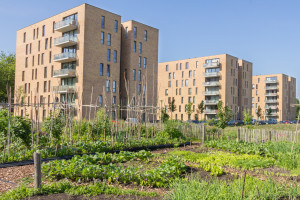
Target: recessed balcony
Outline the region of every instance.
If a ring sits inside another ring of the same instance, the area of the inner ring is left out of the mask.
[[[58,93],[75,93],[75,86],[71,85],[61,85],[59,86],[53,86],[53,92]]]
[[[217,105],[219,101],[217,100],[205,100],[204,103],[206,105]]]
[[[72,19],[67,19],[69,20],[65,20],[55,23],[54,26],[54,30],[57,31],[62,32],[66,32],[71,31],[77,29],[77,21]]]
[[[277,96],[277,93],[265,93],[265,96]]]
[[[265,103],[277,103],[277,100],[275,99],[276,100],[272,99],[270,100],[265,100]]]
[[[54,45],[60,47],[64,47],[73,46],[77,44],[77,37],[75,36],[71,36],[67,35],[69,36],[65,36],[57,38],[54,39]]]
[[[204,81],[203,86],[209,87],[218,86],[221,84],[219,82],[215,81],[211,82],[205,82]]]
[[[210,63],[206,63],[202,66],[205,68],[215,68],[220,66],[220,63],[214,62]]]
[[[64,63],[65,62],[69,62],[76,61],[76,53],[70,52],[63,52],[65,53],[56,54],[54,55],[54,59],[52,59],[56,62]]]
[[[217,114],[217,110],[209,109],[205,109],[204,112],[204,114],[213,114],[213,115]]]
[[[265,109],[269,109],[276,110],[277,108],[277,106],[266,106]]]
[[[53,71],[53,77],[56,78],[67,78],[76,77],[76,70],[74,69],[59,69],[61,70],[57,70]]]
[[[269,79],[270,80],[265,80],[265,83],[269,83],[269,84],[273,83],[277,83],[277,80],[273,80]]]
[[[205,77],[219,77],[220,75],[220,73],[218,72],[207,72],[202,75]]]
[[[203,95],[208,96],[219,95],[219,91],[207,91],[203,92]]]

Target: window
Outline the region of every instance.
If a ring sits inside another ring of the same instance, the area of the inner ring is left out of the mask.
[[[260,78],[258,78],[258,83],[260,83]]]
[[[192,88],[189,88],[188,91],[188,95],[191,95],[192,93]]]
[[[103,63],[100,63],[100,76],[103,76]]]
[[[181,95],[181,88],[179,88],[179,95]]]
[[[117,32],[118,32],[118,22],[119,21],[115,20],[114,25],[114,31]]]
[[[50,37],[50,42],[49,43],[51,49],[52,47],[52,37]]]
[[[34,66],[34,56],[32,56],[32,66]]]
[[[181,98],[181,103],[185,102],[184,101],[184,98],[182,96]]]
[[[126,27],[126,39],[128,36],[128,27]]]
[[[175,72],[173,72],[173,79],[175,79]]]
[[[26,44],[26,48],[25,52],[26,50],[26,55],[28,55],[29,46],[30,45]]]
[[[193,71],[193,76],[196,77],[196,70]]]
[[[182,80],[182,82],[181,86],[184,87],[184,80]]]
[[[179,112],[181,112],[181,105],[179,105]]]
[[[136,80],[135,76],[136,78],[136,71],[137,70],[133,69],[133,80]]]
[[[188,81],[190,80],[186,79],[185,82],[185,86],[188,87]]]
[[[141,70],[139,70],[138,73],[138,81],[141,82]]]
[[[198,87],[196,87],[195,89],[195,93],[197,96],[198,92]]]
[[[101,107],[102,104],[102,95],[99,95],[98,102]]]
[[[138,67],[141,68],[141,56],[139,56],[139,60]]]
[[[116,93],[116,81],[113,81],[113,93]]]
[[[180,63],[180,70],[182,70],[182,63]]]
[[[168,89],[165,89],[165,95],[168,96]]]
[[[22,71],[22,81],[26,80],[25,79],[25,71]]]
[[[52,58],[52,54],[50,50],[49,55],[49,63],[51,63]]]
[[[186,62],[186,69],[189,69],[189,62]]]
[[[178,62],[176,65],[176,70],[178,70]]]
[[[41,56],[41,64],[44,64],[44,53],[42,53]]]
[[[199,66],[199,62],[197,60],[196,62],[196,68],[200,67]]]
[[[171,87],[171,81],[168,81],[168,87]]]
[[[142,44],[143,43],[139,42],[139,53],[142,53]]]
[[[134,38],[138,37],[137,36],[137,27],[134,27]]]
[[[44,92],[47,92],[47,81],[44,81]]]
[[[112,100],[112,104],[116,104],[116,96],[113,96]],[[113,111],[112,113],[113,117],[112,116],[113,120],[115,118],[114,115],[115,115]]]
[[[166,71],[170,70],[169,69],[169,66],[167,64],[166,66]]]
[[[178,80],[176,80],[176,87],[178,87]]]
[[[23,37],[23,43],[26,43],[26,32],[24,32]]]
[[[145,30],[144,33],[144,41],[147,41],[147,30]]]
[[[32,80],[34,80],[34,69],[32,69]]]
[[[184,71],[182,71],[182,78],[184,78]]]
[[[101,32],[101,44],[104,44],[104,34],[105,36],[104,32]]]
[[[46,38],[45,41],[45,50],[49,49],[48,48],[48,38]]]
[[[109,92],[110,90],[110,80],[106,80],[106,92]]]
[[[28,93],[30,93],[30,83],[28,83]],[[27,99],[29,100],[29,98]],[[28,102],[29,105],[29,101]]]
[[[108,63],[107,68],[107,72],[106,73],[107,77],[110,77],[110,65]]]
[[[136,41],[134,41],[133,46],[133,52],[136,52]]]
[[[53,71],[54,69],[53,68],[55,67],[51,66],[51,77],[53,77]]]
[[[109,46],[111,46],[111,35],[112,34],[108,33],[107,44]]]
[[[107,51],[107,61],[110,61],[111,59],[111,50],[109,48]]]
[[[38,51],[40,51],[40,41],[38,41]]]
[[[196,84],[196,79],[193,79],[193,86],[197,85]]]
[[[138,84],[138,94],[142,93],[141,92],[141,84]]]
[[[189,73],[189,78],[193,77],[192,76],[192,70],[190,70]]]
[[[29,51],[29,55],[30,53],[31,55],[32,43],[30,43]]]
[[[47,78],[47,67],[44,67],[44,78]]]
[[[38,38],[39,32],[39,28],[37,28],[36,31],[36,38]]]
[[[105,16],[101,16],[101,28],[105,28]]]
[[[148,58],[144,57],[144,68],[147,68],[147,59]]]
[[[25,68],[29,67],[28,66],[28,57],[26,57],[25,60]]]
[[[43,25],[42,30],[42,37],[46,36],[45,35],[45,25]]]
[[[49,79],[48,84],[48,92],[50,92],[51,82]]]
[[[260,102],[260,97],[258,97],[258,102]]]
[[[173,78],[172,77],[172,74],[170,72],[169,74],[169,79]]]

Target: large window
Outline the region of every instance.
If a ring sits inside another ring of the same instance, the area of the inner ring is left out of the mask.
[[[147,59],[148,58],[144,57],[144,68],[147,68]]]
[[[139,60],[138,67],[141,68],[141,56],[139,56]]]
[[[186,62],[186,69],[189,69],[189,62]]]
[[[100,76],[103,76],[103,63],[100,63]]]
[[[23,37],[23,42],[26,43],[26,32],[24,32]]]
[[[167,64],[166,66],[166,71],[170,70],[169,69],[169,66]]]
[[[107,44],[109,46],[111,46],[111,35],[112,34],[108,33]]]
[[[143,43],[139,42],[139,53],[142,53],[142,44]]]
[[[114,31],[117,32],[118,30],[118,22],[119,21],[115,20],[114,25]]]
[[[136,71],[137,70],[133,69],[133,80],[136,80]]]
[[[109,92],[110,90],[110,80],[106,80],[106,92]]]
[[[99,104],[101,107],[102,103],[102,95],[99,95],[98,102],[99,100]]]
[[[42,35],[44,38],[45,34],[45,25],[43,25],[42,30]]]
[[[104,32],[101,32],[101,44],[104,44]]]
[[[139,70],[138,73],[138,81],[141,82],[141,70]]]
[[[117,50],[114,50],[114,63],[117,63]]]
[[[113,81],[113,93],[116,93],[116,81]]]
[[[108,63],[107,68],[107,72],[106,73],[107,77],[110,77],[110,65]]]
[[[137,27],[134,27],[134,38],[138,37],[137,36]]]
[[[133,46],[133,52],[136,52],[136,41],[134,41]]]
[[[111,50],[109,48],[107,51],[107,61],[110,61],[111,59]]]
[[[105,28],[105,16],[102,16],[101,19],[101,28]]]
[[[147,41],[147,30],[145,30],[144,33],[144,41]]]

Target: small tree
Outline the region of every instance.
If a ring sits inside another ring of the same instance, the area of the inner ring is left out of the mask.
[[[201,114],[202,115],[204,111],[204,101],[202,100],[200,104],[198,104],[196,112],[197,112],[197,116]]]
[[[262,110],[260,106],[258,106],[258,108],[256,112],[257,118],[258,121],[261,117],[262,115]]]
[[[53,142],[56,143],[59,141],[60,141],[61,137],[65,122],[64,123],[64,118],[62,113],[60,110],[56,110],[56,112],[54,113],[50,112],[50,115],[45,119],[44,120],[42,126],[42,131],[47,133],[49,134],[51,133],[52,135],[50,136],[54,138],[57,140]]]
[[[168,121],[169,117],[170,116],[166,113],[165,109],[162,109],[161,112],[161,118],[162,122],[164,122]]]
[[[267,115],[270,116],[272,112],[272,109],[270,107],[267,111]]]
[[[225,129],[232,117],[232,111],[228,106],[224,106],[223,108],[223,102],[221,101],[219,101],[217,107],[218,108],[217,115],[216,115],[218,119],[218,122],[216,124],[217,127],[223,129]]]
[[[192,113],[192,103],[189,103],[185,105],[185,110],[188,115],[188,119],[189,121]]]
[[[253,117],[251,114],[250,110],[248,109],[247,109],[243,111],[243,115],[244,121],[248,128],[251,128],[251,124]]]
[[[14,116],[14,121],[11,127],[11,130],[12,134],[21,139],[22,143],[29,149],[30,148],[31,140],[31,122],[29,119],[18,116],[16,116],[15,118]]]
[[[172,117],[172,113],[176,111],[175,98],[173,98],[172,101],[169,102],[169,110],[171,114],[171,119],[174,119]]]

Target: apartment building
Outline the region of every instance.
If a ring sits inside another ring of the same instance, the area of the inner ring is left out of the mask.
[[[159,63],[158,74],[158,106],[164,107],[168,113],[168,114],[172,114],[172,118],[178,120],[211,119],[216,117],[217,111],[217,105],[220,100],[224,103],[222,104],[231,107],[233,114],[233,119],[237,120],[242,118],[242,110],[251,108],[252,63],[242,60],[240,60],[236,57],[226,54],[181,60]],[[168,112],[168,104],[175,98],[176,111],[172,113]],[[203,101],[204,105],[204,113],[199,116],[197,114],[197,106]],[[192,103],[192,114],[188,115],[185,108],[188,103]]]
[[[53,107],[53,105],[63,105],[63,103],[72,103],[75,110],[74,117],[83,118],[93,118],[96,104],[105,107],[111,114],[112,118],[120,117],[116,107],[121,104],[120,99],[123,99],[120,92],[122,72],[124,72],[123,67],[130,70],[135,61],[138,67],[139,62],[132,59],[127,63],[121,61],[127,59],[127,57],[134,58],[135,54],[139,54],[144,60],[146,57],[146,64],[143,68],[144,71],[149,67],[147,74],[151,77],[155,77],[157,73],[157,60],[157,48],[150,46],[158,43],[158,30],[134,21],[124,22],[126,26],[133,24],[133,26],[139,34],[136,40],[141,46],[143,53],[134,52],[131,48],[122,48],[122,44],[129,44],[127,39],[122,36],[123,28],[121,21],[121,16],[87,4],[83,4],[17,31],[16,52],[16,58],[15,89],[23,88],[24,105],[41,105],[40,107],[34,106],[29,106],[21,108],[21,115],[29,114],[34,119],[45,117]],[[134,96],[133,91],[129,90],[129,95]],[[157,94],[152,92],[148,96]],[[155,105],[154,101],[148,102]],[[144,82],[146,88],[148,82]],[[121,57],[126,55],[126,59]]]
[[[121,66],[121,91],[122,100],[121,105],[130,107],[139,106],[144,107],[145,111],[142,115],[142,119],[145,119],[146,114],[150,106],[156,107],[157,95],[157,83],[158,49],[158,29],[151,27],[135,21],[130,21],[122,23],[122,25]],[[123,111],[122,113],[122,118],[137,118],[139,113]],[[149,120],[153,120],[153,115],[147,115]]]
[[[261,75],[253,76],[252,95],[252,114],[254,118],[258,120],[262,120],[275,119],[279,121],[286,120],[294,120],[296,116],[296,108],[291,105],[296,104],[296,79],[292,77],[288,76],[284,74],[273,74],[269,75]],[[261,111],[261,115],[260,119],[258,119],[257,115],[257,111],[260,107]]]

